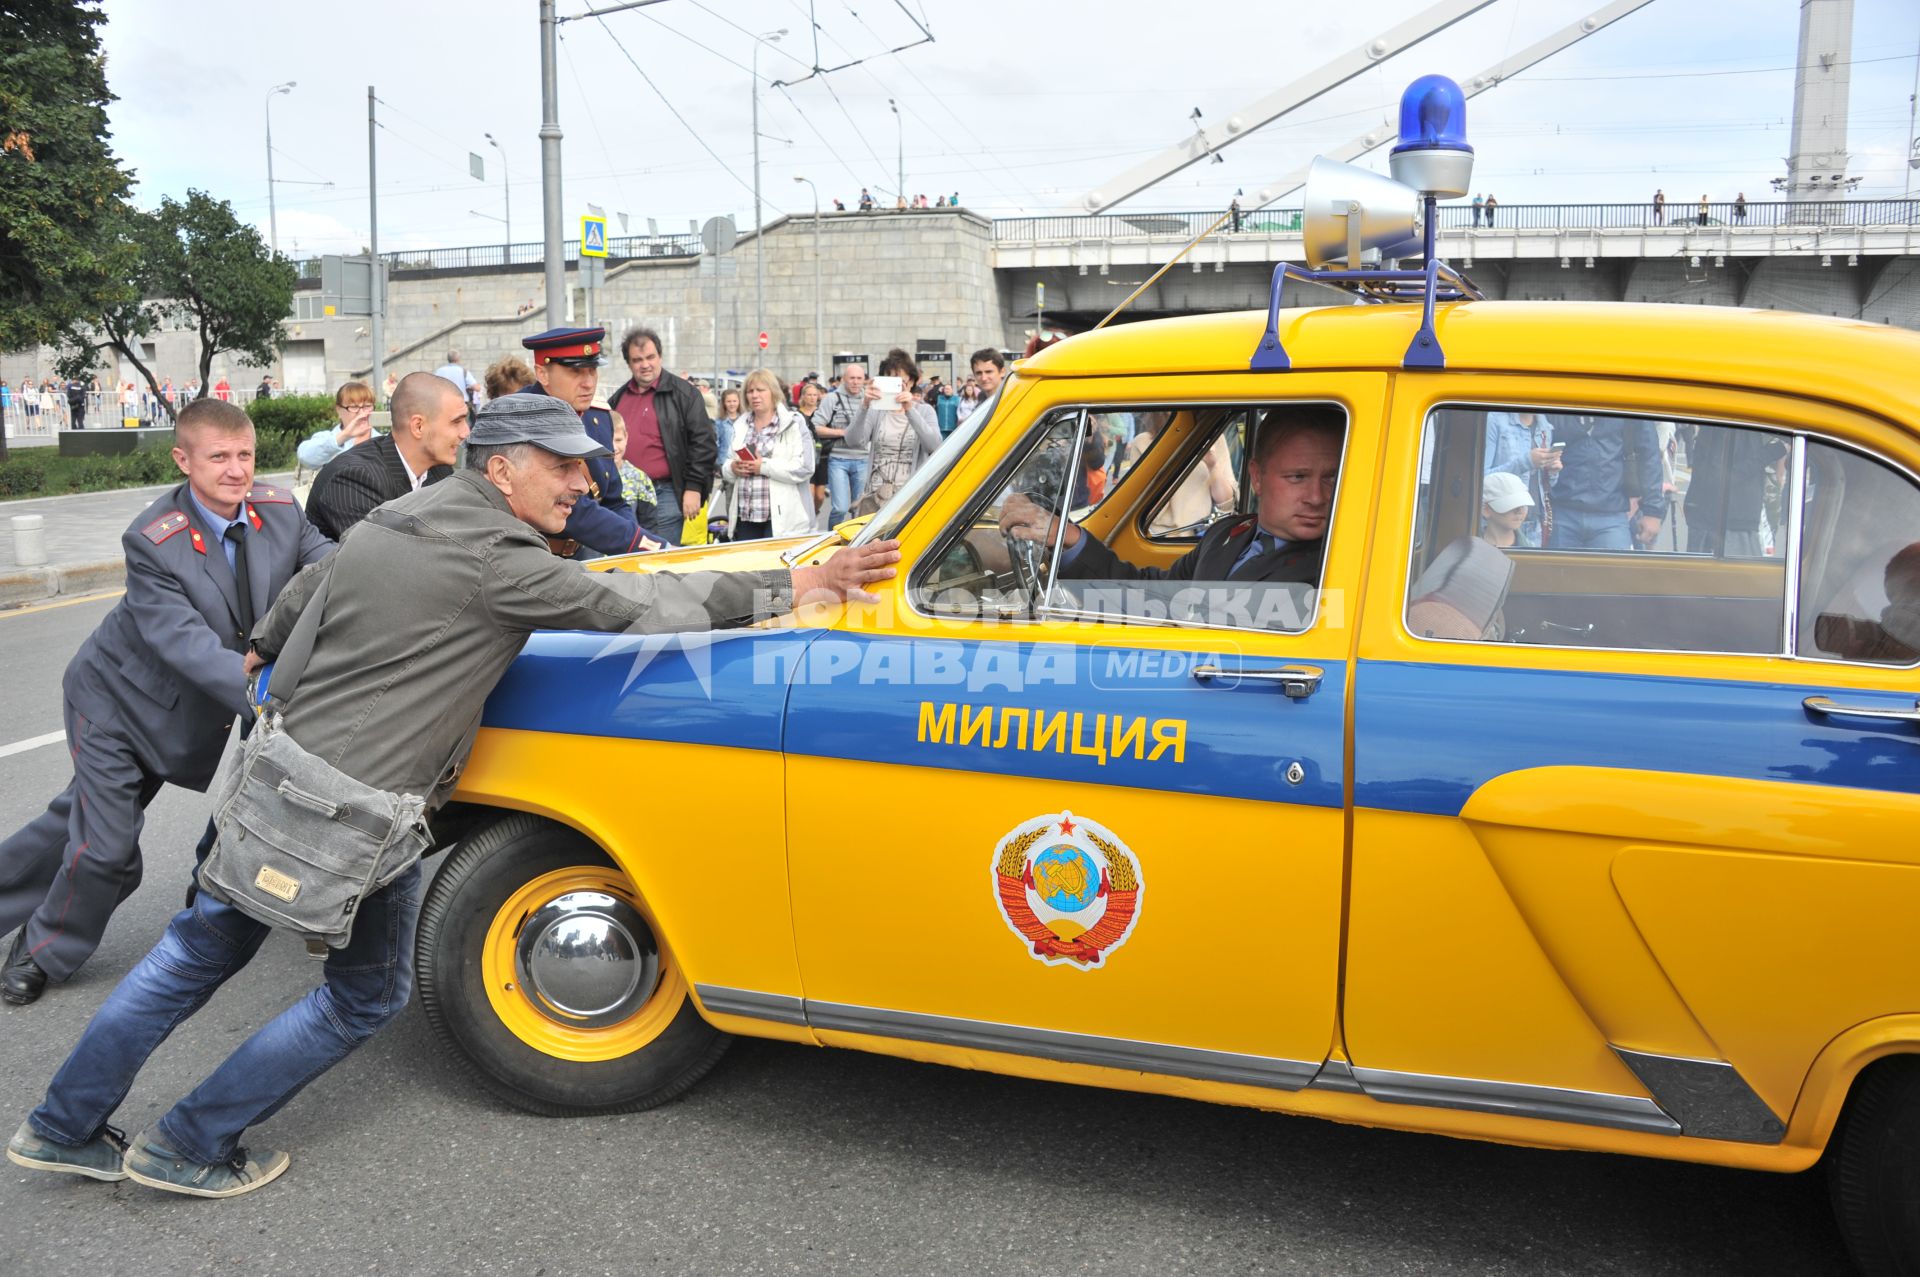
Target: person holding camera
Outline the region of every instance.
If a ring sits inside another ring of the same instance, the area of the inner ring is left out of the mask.
[[[847,446],[866,449],[867,482],[851,513],[856,516],[876,512],[942,443],[936,411],[913,393],[919,374],[916,366],[906,351],[895,347],[880,364],[880,374],[865,388],[863,412],[851,424],[846,437]]]
[[[334,397],[334,411],[338,425],[321,429],[297,445],[296,455],[300,465],[318,471],[343,452],[372,438],[372,414],[375,406],[373,392],[363,381],[349,381],[338,387]]]

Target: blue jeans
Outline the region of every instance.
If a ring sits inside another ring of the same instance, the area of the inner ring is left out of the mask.
[[[1573,509],[1556,505],[1553,510],[1554,524],[1550,548],[1557,550],[1607,550],[1628,551],[1633,548],[1628,511],[1624,508],[1616,513],[1600,513]]]
[[[828,482],[831,526],[846,520],[853,504],[865,490],[868,474],[868,460],[864,450],[853,456],[844,456],[837,450],[828,461]]]
[[[159,1121],[153,1131],[161,1144],[195,1162],[210,1164],[228,1159],[246,1128],[269,1118],[310,1082],[338,1062],[404,1009],[411,994],[414,940],[420,904],[421,874],[417,865],[363,903],[347,946],[328,953],[321,984],[255,1033]],[[149,1055],[229,978],[246,966],[271,929],[201,892],[192,906],[175,915],[160,941],[112,991],[28,1120],[41,1137],[76,1147],[94,1138],[119,1106]]]
[[[653,510],[638,521],[641,529],[673,546],[680,544],[685,521],[681,509],[681,496],[669,477],[655,480],[656,499]]]

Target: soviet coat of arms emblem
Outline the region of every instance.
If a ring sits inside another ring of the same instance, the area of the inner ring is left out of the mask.
[[[1116,836],[1099,824],[1062,812],[1027,820],[1006,835],[995,848],[993,863],[997,903],[1008,926],[1030,945],[1033,957],[1050,965],[1068,964],[1083,970],[1099,967],[1110,953],[1126,942],[1138,920],[1143,886],[1138,862]]]

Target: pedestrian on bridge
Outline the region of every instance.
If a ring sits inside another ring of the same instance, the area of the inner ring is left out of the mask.
[[[1490,192],[1486,197],[1483,208],[1483,212],[1486,226],[1490,228],[1495,224],[1495,213],[1498,203],[1496,196]]]
[[[1657,189],[1652,199],[1653,213],[1653,225],[1658,226],[1664,225],[1664,209],[1666,201],[1663,190]]]
[[[1481,225],[1484,201],[1482,195],[1476,193],[1471,203],[1472,226],[1477,228]]]

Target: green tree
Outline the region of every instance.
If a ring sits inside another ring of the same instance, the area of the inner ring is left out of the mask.
[[[284,343],[283,322],[290,313],[297,272],[289,260],[271,253],[254,228],[239,221],[229,203],[191,189],[183,203],[164,196],[158,211],[126,210],[119,216],[119,235],[132,257],[131,290],[82,324],[70,324],[63,335],[62,373],[94,364],[96,351],[111,349],[139,370],[162,405],[172,413],[140,351],[142,338],[164,327],[190,329],[197,335],[199,396],[207,396],[215,355],[229,351],[258,366],[273,363]]]
[[[0,0],[0,175],[0,324],[0,351],[50,343],[66,325],[96,314],[125,290],[128,262],[113,229],[132,178],[111,153],[106,106],[115,99],[108,89],[97,27],[105,17],[95,6],[73,0]]]

